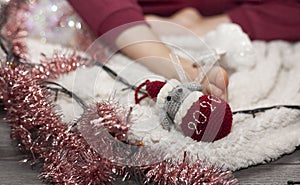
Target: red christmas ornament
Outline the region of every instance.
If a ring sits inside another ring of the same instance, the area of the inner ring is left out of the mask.
[[[224,100],[212,95],[204,95],[199,91],[195,91],[193,86],[182,84],[174,79],[167,82],[163,82],[157,81],[151,82],[147,80],[136,89],[135,96],[136,103],[139,103],[143,99],[149,96],[155,101],[157,102],[158,107],[165,111],[164,118],[162,118],[164,128],[168,127],[168,122],[175,124],[175,128],[181,131],[184,135],[192,138],[197,141],[212,142],[220,139],[226,136],[230,133],[232,125],[232,113],[229,105]],[[139,98],[138,93],[143,86],[146,86],[147,95],[145,94]]]
[[[229,134],[232,126],[232,113],[230,108],[228,104],[223,100],[215,96],[211,95],[203,95],[195,102],[191,106],[187,111],[187,112],[181,121],[180,128],[184,135],[188,136],[192,138],[197,141],[202,141],[209,142],[221,139]]]

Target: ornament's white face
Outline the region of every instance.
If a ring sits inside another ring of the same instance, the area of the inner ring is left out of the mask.
[[[165,105],[165,110],[172,120],[174,119],[175,115],[177,112],[180,106],[184,100],[191,91],[183,86],[181,85],[179,86],[177,86],[169,92],[167,98],[166,96]]]
[[[174,122],[175,117],[182,104],[186,98],[187,97],[188,97],[191,92],[196,91],[202,91],[202,86],[198,83],[190,82],[188,83],[181,83],[173,88],[168,92],[167,91],[167,95],[164,99],[164,104],[163,109],[164,113],[162,115],[162,119],[161,123],[164,129],[170,130],[171,126]],[[175,81],[174,79],[171,81]],[[162,91],[164,90],[163,88]]]

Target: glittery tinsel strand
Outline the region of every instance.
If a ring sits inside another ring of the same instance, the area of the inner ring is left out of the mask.
[[[70,131],[67,125],[62,124],[60,116],[54,113],[54,107],[48,98],[48,92],[40,86],[38,81],[42,79],[29,72],[22,66],[18,66],[14,68],[9,67],[1,68],[1,86],[6,89],[4,96],[4,103],[8,119],[12,127],[12,138],[18,141],[20,150],[31,153],[33,162],[43,162],[43,170],[42,177],[51,182],[70,184],[78,183],[83,184],[110,184],[112,179],[111,174],[111,166],[110,162],[100,157],[98,153],[93,150],[79,133]]]
[[[25,42],[24,44],[24,39],[27,35],[27,31],[25,23],[27,19],[29,9],[28,8],[28,4],[23,0],[10,0],[6,6],[7,6],[5,10],[1,13],[4,18],[2,20],[1,24],[3,24],[3,26],[1,30],[1,34],[11,43],[11,47],[10,50],[12,50],[14,56],[25,61],[26,61],[27,57],[27,48]]]

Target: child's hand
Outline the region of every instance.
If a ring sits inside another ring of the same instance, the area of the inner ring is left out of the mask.
[[[205,94],[212,94],[221,98],[227,101],[228,97],[227,86],[228,88],[228,76],[226,71],[222,68],[218,66],[213,66],[209,71],[204,78],[201,83],[202,84],[204,88],[203,90]],[[191,80],[195,80],[198,76],[201,71],[201,69],[193,66],[190,61],[183,59],[181,59],[181,64],[186,73],[190,78]]]

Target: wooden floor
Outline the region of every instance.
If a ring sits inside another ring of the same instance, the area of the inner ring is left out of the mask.
[[[24,157],[14,146],[9,136],[10,130],[9,126],[2,120],[4,112],[0,109],[0,185],[25,185],[34,185],[45,184],[37,178],[39,173],[37,169],[32,169],[28,164],[22,164],[18,161],[22,160]],[[246,169],[238,171],[234,173],[239,180],[241,184],[268,184],[272,185],[276,184],[280,185],[285,184],[290,180],[295,181],[300,181],[300,147],[292,154],[283,156],[281,159],[265,165],[260,165]],[[118,184],[135,184],[133,183],[115,183]]]

